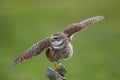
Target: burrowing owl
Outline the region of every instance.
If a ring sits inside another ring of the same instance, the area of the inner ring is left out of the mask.
[[[32,46],[32,47],[21,54],[13,61],[13,65],[15,65],[21,63],[21,62],[31,58],[38,55],[43,51],[45,50],[46,51],[46,55],[49,61],[50,60],[52,62],[57,62],[62,59],[70,59],[68,58],[72,57],[73,53],[73,49],[71,43],[70,43],[72,39],[74,33],[75,33],[82,30],[83,29],[94,23],[102,20],[106,18],[103,16],[97,16],[95,17],[89,18],[85,20],[78,23],[73,23],[75,24],[70,25],[66,28],[65,29],[63,32],[58,32],[54,34],[50,37],[47,38],[43,40],[38,42]]]

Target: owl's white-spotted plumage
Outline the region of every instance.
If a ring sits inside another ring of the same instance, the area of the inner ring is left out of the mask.
[[[28,59],[38,55],[43,51],[45,50],[46,51],[46,55],[48,59],[52,62],[56,62],[62,59],[67,59],[71,57],[73,53],[73,49],[71,44],[70,41],[72,40],[72,36],[76,33],[96,22],[100,21],[106,18],[107,17],[101,16],[97,16],[95,17],[89,18],[85,20],[78,23],[70,24],[72,25],[67,26],[63,32],[58,32],[54,34],[50,37],[47,38],[43,40],[38,42],[35,44],[30,48],[21,54],[13,61],[13,65],[19,64],[20,63]]]
[[[70,38],[67,37],[67,35],[61,32],[58,32],[56,33],[50,37],[50,46],[46,51],[46,55],[48,59],[52,62],[57,62],[61,59],[67,59],[71,57],[73,53],[73,48],[70,42]]]

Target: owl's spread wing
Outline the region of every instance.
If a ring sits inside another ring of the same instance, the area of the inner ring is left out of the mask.
[[[21,54],[14,60],[12,64],[15,65],[16,65],[28,59],[38,55],[39,54],[45,49],[50,46],[49,38],[46,39],[41,41],[40,41],[35,44],[30,48]]]
[[[65,27],[64,33],[68,35],[68,37],[70,37],[75,33],[85,28],[94,23],[102,20],[106,18],[107,17],[101,16],[97,16],[95,17],[89,18],[85,20],[80,22],[81,23],[75,23],[71,25],[69,25],[66,29]]]

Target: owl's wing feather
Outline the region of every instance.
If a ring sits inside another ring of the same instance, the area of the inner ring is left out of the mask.
[[[101,16],[97,16],[95,17],[89,18],[85,20],[80,22],[81,23],[76,23],[69,25],[66,29],[65,27],[64,33],[68,35],[68,37],[70,37],[75,33],[83,29],[96,22],[103,20],[104,19],[108,17]]]
[[[38,55],[39,54],[45,49],[50,46],[49,38],[46,39],[41,41],[40,41],[35,44],[30,48],[21,54],[14,60],[12,64],[15,66],[16,65],[28,59]]]

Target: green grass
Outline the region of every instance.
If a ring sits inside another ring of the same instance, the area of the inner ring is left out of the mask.
[[[65,66],[67,68],[68,72],[65,77],[69,80],[120,80],[120,9],[119,0],[89,0],[91,1],[85,0],[51,0],[43,0],[45,1],[36,0],[14,1],[16,0],[9,1],[5,0],[1,0],[0,3],[0,80],[47,80],[47,79],[44,75],[44,73],[48,66],[53,67],[52,63],[51,63],[47,60],[45,55],[44,52],[40,55],[21,64],[14,68],[11,68],[10,65],[13,59],[22,52],[27,49],[33,44],[38,41],[52,35],[55,32],[59,31],[63,31],[66,26],[72,23],[80,21],[93,16],[102,15],[107,16],[110,18],[109,19],[96,23],[87,29],[77,34],[74,38],[72,42],[72,43],[74,47],[74,54],[72,58],[70,60],[66,61],[61,61]]]

